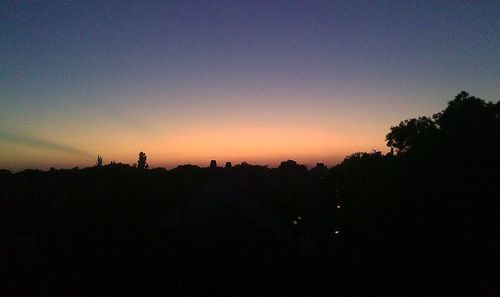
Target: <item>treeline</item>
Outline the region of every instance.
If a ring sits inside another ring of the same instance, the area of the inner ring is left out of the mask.
[[[391,153],[384,155],[379,152],[353,154],[330,171],[340,193],[340,203],[346,205],[335,217],[344,228],[344,239],[342,243],[350,254],[354,254],[353,262],[357,261],[372,275],[379,275],[389,295],[407,295],[408,291],[394,294],[394,288],[413,288],[422,295],[443,296],[485,296],[499,292],[497,277],[500,273],[500,242],[498,232],[500,225],[500,191],[498,185],[500,174],[500,103],[487,102],[463,92],[449,102],[445,110],[432,116],[406,120],[391,128],[386,137]]]
[[[279,246],[277,242],[262,239],[246,241],[228,237],[227,242],[234,240],[234,250],[226,255],[252,255],[253,282],[259,283],[257,275],[269,274],[264,286],[283,289],[285,283],[291,288],[326,289],[342,294],[356,295],[355,291],[370,288],[370,295],[402,296],[485,296],[497,294],[500,262],[500,192],[498,182],[500,175],[500,103],[487,102],[463,92],[454,98],[444,110],[432,116],[406,120],[391,128],[386,138],[390,151],[387,155],[377,151],[354,153],[332,169],[320,164],[309,170],[292,160],[284,161],[276,169],[244,163],[233,166],[202,168],[187,164],[168,171],[162,168],[148,169],[146,154],[141,152],[135,166],[113,162],[105,166],[99,156],[94,167],[80,169],[39,171],[27,170],[13,174],[6,170],[0,171],[1,221],[3,248],[12,255],[7,261],[19,272],[10,274],[8,281],[26,284],[22,293],[31,294],[42,288],[52,288],[43,281],[61,279],[67,274],[76,274],[63,288],[82,288],[79,280],[98,267],[108,273],[118,267],[126,272],[116,279],[135,277],[143,284],[144,279],[134,274],[134,268],[158,272],[146,286],[160,286],[163,274],[180,281],[171,288],[186,288],[186,282],[213,278],[209,275],[193,276],[195,263],[186,264],[178,259],[192,259],[184,245],[189,239],[179,237],[177,229],[172,229],[165,217],[183,207],[183,202],[216,178],[227,180],[294,228],[296,239],[279,255],[261,257],[237,249],[252,251]],[[234,233],[258,234],[249,223],[228,216],[220,219],[222,225],[234,225]],[[222,255],[214,270],[235,272]],[[190,235],[204,228],[193,225]],[[197,259],[211,254],[200,252]],[[48,276],[37,279],[43,272]]]

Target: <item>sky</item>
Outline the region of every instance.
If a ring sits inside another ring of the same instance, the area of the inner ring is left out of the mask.
[[[135,163],[140,150],[146,153],[151,167],[170,167],[190,163],[208,167],[210,160],[252,163],[273,166],[288,158],[309,165],[321,162],[332,166],[356,151],[387,150],[384,139],[390,128],[405,119],[440,112],[462,89],[482,99],[498,101],[500,93],[500,3],[495,1],[92,1],[1,1],[0,9],[0,167],[16,171],[27,168],[61,168],[93,166],[99,153],[105,162]]]

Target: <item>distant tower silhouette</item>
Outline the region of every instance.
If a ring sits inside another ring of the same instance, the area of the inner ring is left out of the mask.
[[[230,162],[226,162],[225,167],[227,169],[231,168],[232,167],[232,163]]]
[[[216,160],[211,160],[210,164],[210,168],[217,168],[217,164]]]

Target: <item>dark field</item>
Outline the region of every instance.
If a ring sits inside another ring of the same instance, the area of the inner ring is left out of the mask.
[[[376,295],[385,294],[447,296],[485,296],[497,289],[499,239],[495,236],[498,219],[493,196],[483,196],[468,200],[465,194],[458,199],[452,193],[432,191],[441,201],[421,196],[425,188],[395,188],[396,192],[386,192],[382,170],[398,160],[374,154],[369,156],[368,172],[344,173],[343,165],[332,169],[318,168],[308,171],[290,162],[290,168],[269,169],[257,166],[237,166],[230,169],[185,167],[169,171],[159,170],[138,171],[133,168],[108,166],[78,170],[32,171],[2,175],[2,239],[6,265],[9,269],[4,282],[9,296],[102,295],[124,292],[150,293],[166,292],[182,294],[208,292],[271,294],[309,292],[322,289],[343,294],[361,291]],[[356,179],[367,175],[377,177],[372,182],[346,181],[347,177]],[[449,205],[452,196],[463,204]]]

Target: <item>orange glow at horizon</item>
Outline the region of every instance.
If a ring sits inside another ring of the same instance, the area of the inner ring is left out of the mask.
[[[31,163],[7,163],[7,168],[16,169],[24,167],[40,168],[44,169],[53,166],[57,168],[70,168],[76,166],[84,167],[93,165],[97,154],[103,155],[105,164],[113,161],[131,164],[137,161],[137,155],[139,151],[143,151],[147,154],[149,164],[153,167],[163,167],[170,168],[184,164],[207,166],[211,159],[216,159],[221,167],[227,160],[235,164],[243,162],[262,165],[277,166],[281,161],[292,159],[307,165],[313,165],[317,162],[321,162],[331,165],[338,163],[347,155],[360,150],[368,151],[373,148],[380,149],[384,148],[371,146],[379,139],[368,139],[364,136],[361,140],[345,134],[306,127],[300,127],[244,125],[236,123],[217,127],[201,127],[197,125],[183,128],[164,136],[153,133],[145,135],[139,135],[123,132],[112,136],[100,137],[91,131],[72,144],[78,147],[84,147],[89,152],[88,156],[80,156],[48,150],[27,148],[12,144],[3,147],[5,157],[14,156],[22,152],[25,160],[36,160]]]
[[[195,131],[186,131],[182,134],[177,135],[150,149],[151,155],[156,155],[159,163],[169,163],[173,161],[170,156],[175,156],[176,160],[194,161],[203,164],[214,158],[220,162],[230,161],[237,162],[247,161],[261,164],[274,165],[286,159],[295,159],[310,163],[316,160],[323,160],[327,162],[349,153],[359,145],[345,136],[335,136],[323,131],[319,131],[303,128],[297,128],[289,129],[274,127],[242,126],[244,127],[231,127],[212,129],[206,128]]]
[[[146,106],[142,106],[137,102],[108,107],[85,105],[64,113],[58,113],[49,108],[40,109],[29,118],[12,118],[11,122],[6,122],[4,136],[0,130],[0,167],[16,171],[28,168],[47,169],[51,167],[59,168],[86,167],[94,165],[97,155],[102,155],[105,165],[112,161],[132,164],[136,162],[140,151],[146,152],[151,169],[157,167],[173,168],[178,165],[187,164],[207,166],[213,158],[222,166],[227,160],[235,164],[243,162],[274,167],[282,161],[292,159],[302,164],[311,166],[319,162],[332,166],[342,161],[344,157],[358,151],[387,150],[383,138],[389,126],[398,115],[378,116],[368,104],[364,105],[365,110],[354,112],[345,101],[342,105],[338,100],[323,98],[324,104],[312,104],[304,107],[296,105],[294,100],[280,104],[271,102],[280,102],[284,96],[277,96],[269,102],[253,98],[239,104],[224,104],[229,98],[208,98],[200,96],[194,98],[199,104],[167,104],[167,98],[159,98]]]

